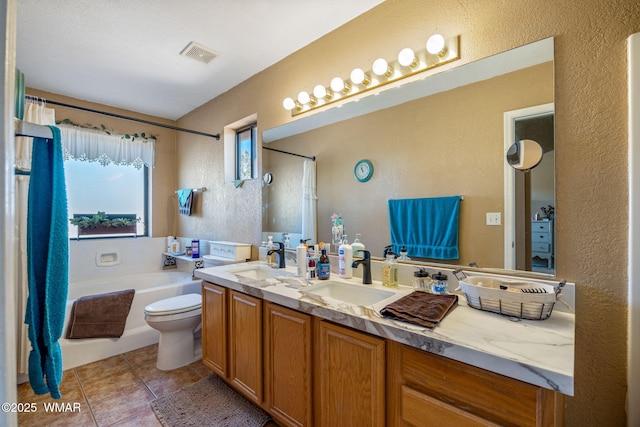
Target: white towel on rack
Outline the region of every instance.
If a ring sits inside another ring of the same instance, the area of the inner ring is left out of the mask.
[[[24,121],[41,125],[55,125],[55,110],[51,108],[47,108],[41,104],[33,102],[27,102],[25,106],[25,114]],[[32,137],[15,137],[15,144],[16,168],[26,171],[31,171],[31,165]]]

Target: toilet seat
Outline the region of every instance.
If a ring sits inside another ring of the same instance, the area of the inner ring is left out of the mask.
[[[146,306],[144,311],[146,315],[157,316],[164,316],[192,312],[190,311],[200,311],[202,303],[202,298],[200,294],[186,294],[157,301]]]

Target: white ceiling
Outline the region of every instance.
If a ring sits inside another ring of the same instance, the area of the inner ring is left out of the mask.
[[[17,67],[25,74],[28,87],[170,119],[178,118],[375,6],[384,0],[80,0],[18,0],[17,51]],[[178,54],[192,41],[202,44],[220,55],[207,65]]]

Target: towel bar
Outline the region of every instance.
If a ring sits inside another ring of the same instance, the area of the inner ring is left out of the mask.
[[[191,190],[194,192],[204,192],[206,191],[206,187],[202,187],[200,188],[192,188]],[[173,193],[178,193],[178,190],[177,190]]]

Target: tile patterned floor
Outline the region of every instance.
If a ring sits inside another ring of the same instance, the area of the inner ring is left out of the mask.
[[[54,400],[48,395],[35,396],[28,383],[18,385],[18,397],[20,403],[35,403],[38,411],[18,413],[18,426],[64,426],[95,427],[99,426],[126,427],[162,427],[150,406],[150,402],[156,398],[175,391],[196,382],[212,373],[209,369],[200,362],[170,371],[161,371],[156,368],[157,344],[65,371],[61,385],[62,400]],[[64,403],[67,411],[45,411],[45,404]]]

